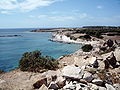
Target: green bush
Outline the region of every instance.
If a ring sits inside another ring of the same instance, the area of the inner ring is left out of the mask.
[[[78,37],[81,39],[87,39],[87,40],[92,38],[89,36],[91,35],[86,35]]]
[[[57,68],[58,68],[58,61],[53,58],[49,56],[42,56],[40,51],[34,51],[32,52],[28,52],[24,53],[20,61],[19,62],[19,67],[21,71],[29,71],[36,72],[40,72],[40,70],[47,69],[45,70],[51,69],[49,70],[53,70]]]
[[[0,74],[3,73],[5,72],[1,69],[0,70]]]
[[[82,46],[82,50],[85,52],[90,52],[93,48],[94,47],[89,44],[85,44],[87,45]]]

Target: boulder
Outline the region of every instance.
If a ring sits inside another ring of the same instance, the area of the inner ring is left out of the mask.
[[[116,58],[117,61],[120,62],[120,48],[116,48],[114,52],[114,54]]]
[[[116,90],[120,90],[120,84],[118,83],[113,85]]]
[[[108,69],[110,65],[114,68],[116,67],[116,63],[117,61],[115,55],[114,57],[114,53],[112,53],[109,57],[108,56],[104,62],[105,64],[105,68]]]
[[[99,90],[108,90],[104,87],[99,87]]]
[[[115,90],[115,88],[111,85],[106,83],[105,85],[107,89],[108,90]]]
[[[106,42],[108,47],[112,47],[114,43],[114,42],[110,39]]]
[[[57,80],[57,84],[60,89],[64,87],[66,84],[66,80],[64,79],[60,79],[62,80]]]
[[[47,86],[47,78],[43,78],[45,79],[42,79],[33,84],[34,89],[39,89],[43,84]]]
[[[70,65],[65,67],[64,67],[62,71],[64,77],[69,78],[77,79],[81,79],[83,75],[83,71],[85,67],[83,68],[84,67],[79,68],[81,67],[71,66]]]
[[[93,65],[93,68],[98,68],[99,66],[99,64],[97,60],[96,59],[92,65]]]
[[[95,79],[91,81],[93,82],[91,83],[95,84],[99,86],[105,86],[104,82],[102,80],[98,79]]]
[[[88,82],[91,82],[93,79],[92,74],[88,72],[85,72],[83,78],[84,79]]]
[[[105,67],[105,65],[104,61],[99,61],[99,63],[98,61],[99,65],[98,69],[104,69]]]

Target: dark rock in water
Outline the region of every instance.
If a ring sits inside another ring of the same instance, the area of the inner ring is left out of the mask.
[[[0,37],[21,37],[21,35],[3,35],[1,36]]]
[[[34,89],[39,89],[43,84],[47,86],[47,78],[43,78],[45,79],[42,79],[33,84]]]
[[[110,47],[112,47],[114,43],[110,38],[107,42],[107,45]]]
[[[105,61],[104,60],[105,65],[105,69],[108,69],[110,65],[114,68],[116,67],[116,63],[117,61],[115,55],[114,57],[114,53],[112,53],[111,56],[107,57]]]

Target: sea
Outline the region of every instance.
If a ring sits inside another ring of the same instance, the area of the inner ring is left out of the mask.
[[[7,35],[22,35],[19,37],[0,37],[0,69],[1,69],[7,72],[12,70],[16,68],[18,68],[19,62],[19,61],[24,53],[26,52],[30,52],[36,50],[40,50],[43,56],[44,55],[51,56],[56,59],[63,55],[74,53],[76,51],[80,48],[81,48],[81,45],[79,44],[68,44],[56,42],[49,41],[49,40],[52,36],[52,33],[48,32],[28,32],[35,29],[33,28],[18,28],[16,29],[0,29],[0,36]]]

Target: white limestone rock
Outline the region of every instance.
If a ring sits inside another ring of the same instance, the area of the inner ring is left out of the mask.
[[[111,85],[106,83],[105,85],[107,89],[108,90],[117,90]]]
[[[118,83],[113,85],[116,90],[120,90],[120,84]]]
[[[116,58],[117,61],[120,61],[120,49],[118,48],[116,48],[114,52],[114,54]]]
[[[64,67],[62,71],[63,75],[63,76],[67,77],[76,78],[78,79],[82,78],[83,74],[84,67],[79,68],[81,67],[71,66],[70,65],[65,67]]]
[[[92,80],[92,82],[93,83],[99,86],[103,86],[103,81],[99,79],[96,79]]]
[[[84,79],[89,82],[91,82],[93,79],[92,74],[88,72],[85,72],[83,78]]]

